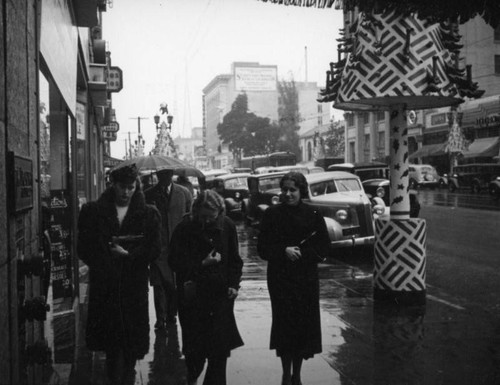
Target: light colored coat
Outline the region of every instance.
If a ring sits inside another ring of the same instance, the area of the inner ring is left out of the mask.
[[[168,197],[164,195],[161,186],[157,185],[146,191],[146,199],[147,203],[155,205],[159,211],[162,219],[161,238],[162,247],[160,257],[153,262],[150,267],[150,285],[160,285],[165,279],[169,284],[173,285],[174,281],[172,272],[168,264],[168,250],[171,237],[176,226],[182,221],[183,217],[191,211],[192,200],[192,196],[188,189],[178,184],[172,183]]]

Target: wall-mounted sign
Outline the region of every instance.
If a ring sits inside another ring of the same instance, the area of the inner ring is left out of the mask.
[[[114,121],[112,121],[108,124],[110,125],[102,126],[101,129],[104,132],[117,133],[115,132],[119,131],[119,123]]]
[[[480,127],[487,127],[490,125],[495,125],[500,123],[500,115],[496,114],[495,114],[476,119],[476,125]]]
[[[117,136],[116,132],[110,132],[102,131],[102,138],[105,140],[111,141],[115,141],[117,140]]]
[[[84,104],[77,102],[76,107],[76,135],[78,140],[85,140],[86,136],[86,107]]]
[[[107,77],[107,91],[110,92],[120,92],[123,87],[123,75],[122,70],[118,67],[109,67]]]
[[[12,152],[8,152],[7,164],[8,170],[8,197],[9,201],[8,208],[10,213],[17,213],[34,208],[33,207],[33,169],[32,160],[30,159],[17,156]]]

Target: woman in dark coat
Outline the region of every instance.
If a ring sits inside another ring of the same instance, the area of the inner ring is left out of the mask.
[[[183,352],[185,356],[188,373],[188,384],[196,384],[207,359],[208,363],[203,385],[226,385],[226,364],[231,350],[243,345],[236,323],[233,309],[242,273],[243,262],[239,254],[237,234],[234,223],[224,215],[224,200],[213,190],[204,190],[196,199],[193,204],[191,217],[187,217],[176,227],[172,236],[169,251],[169,264],[176,274],[180,324],[182,330]]]
[[[148,275],[148,266],[160,253],[160,235],[161,221],[159,213],[155,207],[146,204],[135,166],[127,166],[114,170],[111,174],[112,184],[97,201],[86,204],[82,207],[79,218],[78,257],[89,266],[89,294],[88,317],[86,329],[86,342],[89,349],[95,351],[105,351],[108,376],[112,384],[134,383],[135,373],[135,361],[142,358],[149,350]]]
[[[262,218],[258,243],[258,251],[261,258],[268,261],[267,277],[272,309],[272,322],[270,348],[276,350],[277,355],[281,358],[283,371],[282,384],[287,385],[291,384],[296,385],[301,384],[300,372],[303,361],[322,351],[319,300],[319,284],[317,264],[328,253],[329,239],[325,222],[321,214],[302,202],[302,198],[308,198],[308,185],[304,176],[297,172],[288,172],[280,181],[283,203],[268,208]]]

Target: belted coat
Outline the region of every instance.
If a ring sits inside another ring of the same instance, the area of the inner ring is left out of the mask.
[[[78,226],[78,242],[77,246],[78,256],[89,268],[89,292],[88,315],[86,330],[86,343],[89,350],[104,351],[117,347],[127,349],[135,358],[140,359],[146,354],[149,348],[148,275],[148,265],[160,255],[160,215],[156,208],[145,203],[144,194],[140,191],[136,191],[121,225],[119,223],[112,188],[108,188],[97,201],[84,204],[79,215]],[[109,244],[117,236],[124,238],[128,235],[128,240],[117,241],[130,252],[128,256],[112,257]]]

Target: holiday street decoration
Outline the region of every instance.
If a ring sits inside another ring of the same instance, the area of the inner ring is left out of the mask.
[[[470,66],[461,67],[460,56],[461,45],[458,25],[478,15],[495,28],[500,20],[500,2],[496,0],[477,2],[464,0],[260,0],[267,2],[298,6],[342,9],[353,17],[348,18],[338,40],[338,60],[329,64],[325,88],[321,90],[319,102],[332,102],[334,108],[350,111],[389,111],[390,149],[390,220],[378,219],[375,228],[376,233],[374,286],[376,299],[392,299],[401,304],[407,299],[412,303],[421,303],[425,301],[425,220],[410,217],[409,185],[408,134],[406,111],[458,105],[466,98],[479,98],[483,93],[472,79]],[[409,279],[414,280],[412,285],[401,285]],[[409,271],[408,266],[414,266],[414,271]]]

